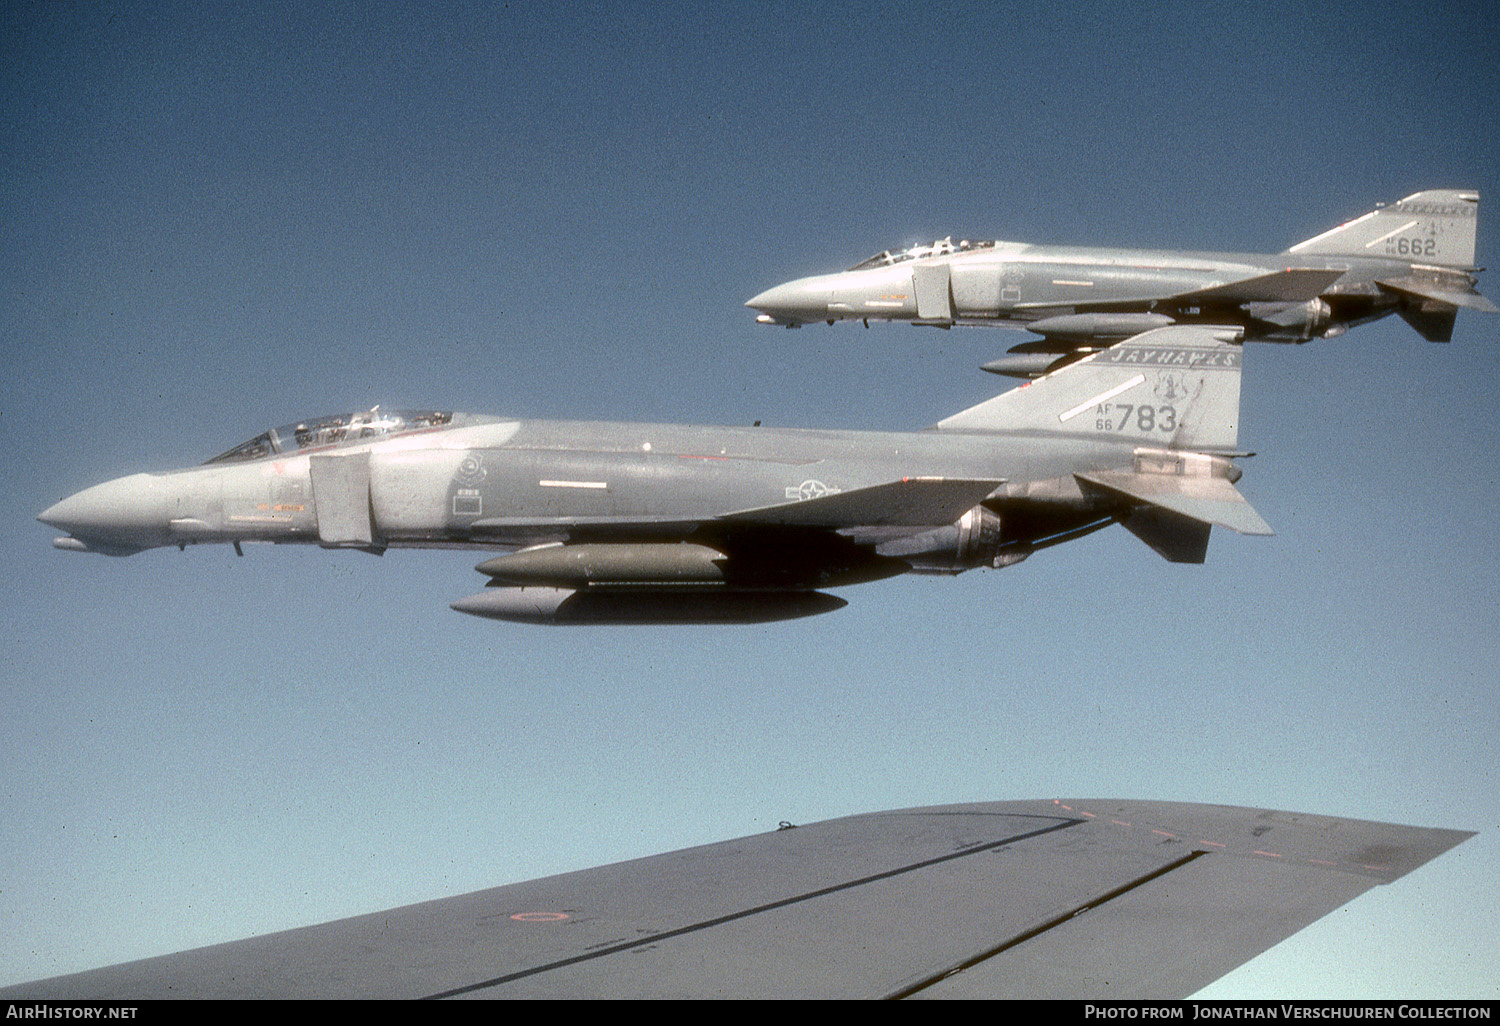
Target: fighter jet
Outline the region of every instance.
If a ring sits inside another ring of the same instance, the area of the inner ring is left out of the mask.
[[[796,327],[819,320],[900,321],[946,328],[956,325],[995,325],[1025,328],[1043,337],[1011,347],[1007,356],[983,365],[986,371],[1031,379],[1085,354],[1158,326],[1199,323],[1241,325],[1247,340],[1294,343],[1339,335],[1350,327],[1397,313],[1429,341],[1449,341],[1459,307],[1493,313],[1500,309],[1476,291],[1475,241],[1479,196],[1473,191],[1435,190],[1415,194],[1275,254],[1199,253],[1042,246],[1000,241],[943,240],[898,251],[883,251],[844,272],[799,279],[765,290],[745,304],[761,312],[758,322]]]
[[[1272,532],[1235,488],[1242,332],[1235,327],[1171,326],[1142,334],[914,433],[531,421],[430,411],[381,411],[308,420],[265,431],[195,468],[128,476],[75,493],[40,514],[39,520],[67,531],[56,547],[121,556],[156,547],[206,543],[297,542],[381,552],[390,547],[475,548],[500,552],[477,565],[490,586],[452,607],[481,617],[546,624],[743,623],[802,617],[843,607],[844,599],[818,591],[913,572],[949,574],[1013,564],[1040,550],[1119,522],[1170,561],[1203,562],[1212,525],[1258,536]]]

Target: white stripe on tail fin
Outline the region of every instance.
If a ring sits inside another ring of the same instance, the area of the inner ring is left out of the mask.
[[[1148,331],[941,421],[936,430],[971,432],[1027,432],[1183,450],[1229,452],[1237,448],[1242,328],[1182,324]]]
[[[1475,191],[1431,190],[1417,193],[1291,247],[1285,252],[1303,255],[1318,255],[1389,258],[1424,264],[1469,269],[1473,268],[1479,197]]]

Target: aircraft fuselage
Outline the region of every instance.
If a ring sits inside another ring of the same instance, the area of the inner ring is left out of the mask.
[[[548,623],[756,622],[828,611],[844,601],[814,591],[915,571],[943,573],[1009,565],[1042,548],[1119,521],[1171,561],[1202,562],[1211,524],[1259,535],[1270,531],[1234,489],[1240,368],[1238,330],[1178,327],[1150,331],[1037,382],[951,415],[924,432],[879,432],[516,420],[432,411],[378,411],[314,419],[265,431],[199,467],[119,478],[66,497],[38,517],[70,533],[54,542],[59,548],[124,556],[152,547],[260,541],[382,551],[390,547],[484,548],[505,553],[480,563],[491,589],[453,605],[477,616]]]
[[[60,547],[122,552],[207,542],[298,542],[355,548],[527,546],[555,540],[568,532],[628,521],[637,536],[677,535],[688,525],[740,511],[853,491],[902,478],[938,477],[1006,480],[1009,492],[1037,494],[1040,482],[1064,478],[1075,469],[1106,469],[1130,464],[1134,445],[1129,439],[1116,444],[926,431],[902,433],[515,420],[456,414],[450,427],[354,445],[343,445],[116,479],[67,497],[39,518],[73,533]],[[1083,507],[1077,487],[1058,485],[1051,500]]]
[[[1249,302],[1271,304],[1303,315],[1282,326],[1267,321],[1255,340],[1300,342],[1397,310],[1398,300],[1373,284],[1378,279],[1410,272],[1410,261],[1346,258],[1333,267],[1326,258],[1279,254],[1198,253],[1046,246],[999,241],[969,252],[803,278],[774,287],[752,298],[746,305],[763,312],[767,320],[788,325],[833,320],[891,320],[939,326],[996,325],[1023,328],[1054,317],[1092,312],[1165,314],[1178,323],[1237,323],[1245,318],[1239,308]],[[1243,298],[1193,295],[1292,269],[1339,270],[1330,286],[1308,290],[1272,288]]]
[[[1429,341],[1449,341],[1459,308],[1490,312],[1500,309],[1476,291],[1475,244],[1479,198],[1476,192],[1430,189],[1374,211],[1276,254],[1088,248],[947,239],[898,251],[884,251],[845,271],[797,279],[768,289],[748,301],[762,323],[797,327],[820,320],[897,321],[948,328],[958,325],[994,325],[1025,328],[1043,337],[1011,347],[1009,356],[983,365],[985,370],[1018,377],[1036,377],[1083,355],[1149,330],[1175,324],[1240,325],[1246,340],[1296,343],[1340,334],[1355,325],[1397,313]]]

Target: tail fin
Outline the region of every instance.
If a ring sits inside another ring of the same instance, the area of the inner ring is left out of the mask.
[[[1411,195],[1394,204],[1381,207],[1345,224],[1289,248],[1286,252],[1298,254],[1361,257],[1389,257],[1424,264],[1469,269],[1474,265],[1479,194],[1473,191],[1431,190]]]
[[[1155,448],[1228,453],[1237,447],[1241,363],[1240,328],[1197,325],[1177,325],[1150,330],[939,422],[937,430],[971,432],[1006,432],[1020,430],[1103,441],[1122,441]]]

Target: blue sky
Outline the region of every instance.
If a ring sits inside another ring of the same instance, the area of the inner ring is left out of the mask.
[[[1429,345],[1395,318],[1303,347],[1251,346],[1244,363],[1242,490],[1278,532],[1273,539],[1216,534],[1204,567],[1171,566],[1115,528],[1001,571],[885,581],[844,591],[850,607],[823,618],[760,627],[549,630],[476,621],[446,607],[479,586],[474,554],[199,548],[116,560],[56,551],[33,515],[63,495],[112,476],[197,463],[275,423],[380,404],[523,416],[894,429],[924,426],[1006,387],[976,368],[1023,337],[999,331],[756,326],[744,299],[784,279],[846,267],[879,249],[948,235],[1071,244],[1273,252],[1421,188],[1475,188],[1495,200],[1498,13],[1482,5],[1209,4],[167,5],[109,3],[1,8],[0,465],[13,500],[0,548],[13,583],[0,646],[8,742],[0,750],[0,983],[22,981],[818,819],[886,808],[1024,797],[1132,797],[1251,805],[1481,831],[1481,835],[1397,884],[1373,891],[1211,987],[1208,996],[1500,997],[1492,910],[1499,900],[1496,471],[1500,318],[1462,313],[1451,345]],[[1480,218],[1479,264],[1497,267],[1493,213]]]

